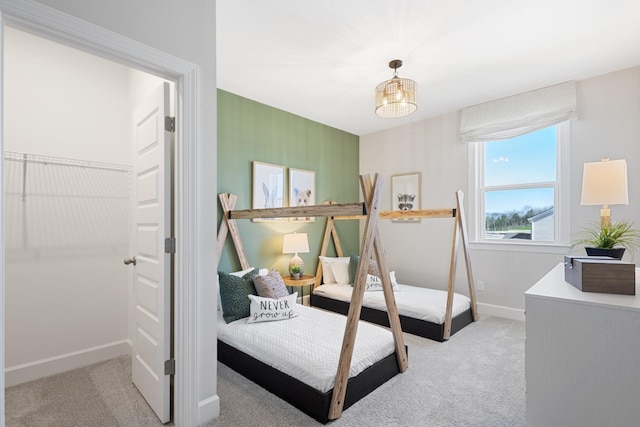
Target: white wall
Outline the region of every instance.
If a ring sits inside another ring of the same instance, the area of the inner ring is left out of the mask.
[[[583,163],[607,156],[613,159],[626,158],[628,163],[630,205],[612,207],[613,219],[629,218],[640,226],[640,107],[640,66],[578,82],[579,119],[571,123],[571,231],[573,235],[583,226],[599,217],[599,206],[579,206]],[[385,131],[360,137],[360,173],[380,172],[386,181],[384,195],[390,194],[388,182],[393,173],[422,172],[422,209],[454,206],[453,192],[459,188],[468,193],[468,146],[459,143],[458,112]],[[522,318],[524,307],[524,292],[561,260],[563,254],[483,250],[471,250],[474,278],[485,282],[485,291],[476,293],[481,312],[495,313]],[[395,269],[401,282],[443,289],[446,284],[448,256],[450,245],[448,220],[438,219],[423,220],[420,224],[400,224],[381,221],[381,231],[391,269]],[[458,268],[457,291],[466,294],[464,271]],[[385,196],[382,209],[389,208],[390,198]]]
[[[128,127],[117,125],[129,122],[128,68],[85,53],[11,28],[7,28],[5,46],[5,86],[4,95],[8,102],[5,109],[5,150],[120,164],[131,164],[130,140],[131,133]]]

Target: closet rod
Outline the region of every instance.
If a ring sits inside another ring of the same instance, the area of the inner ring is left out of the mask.
[[[58,157],[54,157],[6,151],[4,153],[4,159],[7,161],[12,161],[25,163],[33,163],[46,165],[48,164],[64,166],[95,169],[104,170],[128,172],[132,170],[131,166],[82,160]]]

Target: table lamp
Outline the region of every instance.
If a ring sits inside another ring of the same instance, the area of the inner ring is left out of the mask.
[[[295,265],[300,266],[300,275],[304,274],[304,262],[298,255],[298,253],[309,253],[309,248],[307,234],[305,233],[291,233],[283,235],[283,253],[286,254],[294,253],[295,254],[291,259],[289,263],[289,271],[291,274],[291,268]]]
[[[599,162],[584,163],[581,200],[581,205],[602,205],[600,216],[601,220],[601,225],[611,225],[609,205],[618,204],[628,204],[627,164],[625,159],[617,160],[611,160],[604,158]]]

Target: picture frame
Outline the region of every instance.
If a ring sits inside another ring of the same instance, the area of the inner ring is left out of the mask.
[[[276,208],[285,206],[285,168],[286,167],[257,161],[253,161],[252,174],[252,209]],[[257,222],[275,221],[276,222],[283,221],[283,218],[256,218],[252,221]]]
[[[421,173],[417,172],[413,173],[391,175],[391,199],[392,211],[417,210],[421,210]],[[417,223],[421,222],[421,218],[393,218],[391,222]]]
[[[315,205],[315,196],[316,192],[315,181],[315,172],[307,170],[293,168],[289,168],[289,205],[290,207]],[[315,222],[315,217],[296,217],[288,219],[291,222]]]

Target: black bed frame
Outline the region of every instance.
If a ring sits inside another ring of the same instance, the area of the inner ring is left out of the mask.
[[[218,340],[217,342],[218,360],[230,368],[286,401],[311,417],[324,424],[330,421],[328,417],[332,399],[333,389],[323,393],[296,379],[246,354],[230,345]],[[362,371],[358,376],[348,379],[343,411],[400,372],[395,352]]]
[[[445,341],[444,336],[444,324],[439,324],[402,315],[399,315],[401,326],[404,332],[441,342]],[[310,296],[310,302],[312,306],[347,315],[350,303],[315,294],[312,292]],[[362,306],[360,319],[366,321],[389,327],[388,312],[380,310]],[[474,321],[470,307],[465,311],[452,318],[450,335],[452,335]]]

